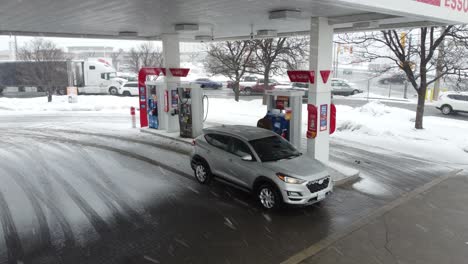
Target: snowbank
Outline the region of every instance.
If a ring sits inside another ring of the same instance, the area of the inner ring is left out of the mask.
[[[415,112],[408,110],[393,107],[389,107],[379,102],[372,102],[358,108],[338,107],[338,113],[337,132],[334,137],[350,141],[361,142],[368,145],[372,145],[393,150],[398,152],[411,154],[420,157],[442,161],[468,164],[468,155],[465,150],[468,146],[468,122],[464,121],[432,116],[424,118],[424,125],[425,129],[421,130],[414,129]]]
[[[452,163],[468,164],[468,121],[464,121],[441,117],[424,117],[424,125],[425,129],[421,130],[414,129],[415,112],[408,110],[388,106],[376,101],[357,108],[337,104],[337,132],[331,137],[342,141],[357,144],[361,147],[375,146],[428,159]],[[210,100],[210,107],[207,122],[213,124],[242,124],[255,126],[258,120],[265,115],[266,109],[261,100],[244,101],[236,102],[232,99],[214,99]],[[306,111],[306,105],[303,105],[303,131],[305,131],[307,122]],[[305,143],[305,136],[303,142]]]
[[[28,98],[0,98],[0,113],[4,114],[13,113],[21,111],[32,112],[40,112],[45,111],[50,112],[73,111],[94,111],[118,113],[128,113],[131,106],[138,107],[138,98],[136,97],[100,96],[91,96],[79,95],[77,103],[68,103],[68,96],[53,96],[52,102],[48,103],[46,97]]]

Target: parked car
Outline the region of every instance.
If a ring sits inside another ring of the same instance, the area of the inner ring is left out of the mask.
[[[127,82],[120,86],[118,93],[119,91],[119,95],[128,96],[136,96],[139,94],[138,87],[138,82]]]
[[[255,76],[245,76],[240,79],[239,86],[251,86],[256,84],[259,78]],[[233,83],[232,81],[228,81],[227,84],[227,88],[229,88],[233,89]]]
[[[207,184],[215,177],[254,194],[260,205],[267,209],[279,208],[282,204],[303,205],[312,204],[322,200],[333,191],[333,184],[325,165],[318,161],[301,153],[287,141],[272,131],[261,128],[246,126],[225,126],[206,128],[203,134],[194,140],[194,147],[191,156],[191,165],[197,181],[202,184]]]
[[[435,107],[441,111],[444,115],[447,115],[452,113],[463,112],[468,112],[468,93],[451,92],[447,92],[440,95],[438,99],[435,104]]]
[[[221,82],[217,82],[213,81],[208,78],[198,78],[200,79],[196,79],[195,82],[203,86],[201,87],[204,88],[208,88],[217,89],[222,88],[222,84]]]
[[[277,81],[273,79],[269,79],[269,85],[265,87],[264,80],[265,79],[259,79],[254,83],[253,83],[246,85],[241,85],[239,88],[241,94],[245,95],[258,94],[262,94],[267,90],[273,90],[278,83]]]
[[[395,74],[393,75],[379,79],[378,83],[381,84],[404,84],[407,78],[406,77],[404,74]]]
[[[354,95],[359,93],[363,93],[363,90],[356,88],[350,83],[347,80],[343,79],[333,78],[331,79],[332,93],[334,95],[341,95],[345,96]]]

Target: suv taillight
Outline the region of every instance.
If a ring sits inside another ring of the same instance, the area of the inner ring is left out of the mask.
[[[192,142],[192,145],[195,146],[196,145],[196,141],[195,138]]]

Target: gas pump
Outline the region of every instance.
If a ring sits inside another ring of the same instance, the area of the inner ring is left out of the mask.
[[[139,89],[140,111],[140,123],[141,127],[148,127],[161,130],[166,130],[166,132],[180,132],[180,136],[194,138],[202,134],[203,124],[203,91],[200,84],[165,79],[158,79],[155,81],[148,81],[147,76],[151,75],[158,76],[162,73],[165,77],[169,70],[173,77],[186,77],[190,69],[180,68],[142,68],[139,72]]]
[[[148,99],[148,124],[149,128],[157,129],[159,128],[158,113],[158,101],[157,96],[155,92],[156,87],[154,86],[148,86],[149,90],[152,90]]]
[[[203,124],[203,91],[199,84],[194,83],[190,83],[178,87],[178,112],[179,118],[180,136],[187,138],[194,138],[202,134]]]
[[[266,117],[271,123],[272,130],[289,141],[299,149],[301,142],[301,130],[302,108],[302,98],[304,94],[304,91],[290,90],[269,90],[265,91],[267,106],[267,115]]]

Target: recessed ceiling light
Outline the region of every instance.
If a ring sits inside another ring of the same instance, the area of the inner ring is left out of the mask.
[[[213,37],[209,35],[197,35],[196,37],[195,35],[195,40],[203,42],[208,41],[212,41],[213,39]]]
[[[296,19],[301,18],[301,11],[299,10],[289,9],[285,9],[283,10],[274,10],[269,12],[269,19],[272,20],[278,19],[282,20],[291,19]]]
[[[121,31],[117,34],[120,36],[127,37],[134,37],[138,36],[138,33],[135,31]]]
[[[257,37],[276,37],[277,35],[277,31],[275,30],[264,29],[262,30],[257,30]]]
[[[175,31],[180,32],[187,32],[198,31],[199,29],[199,25],[197,24],[187,24],[183,23],[185,24],[176,24],[175,27]]]

